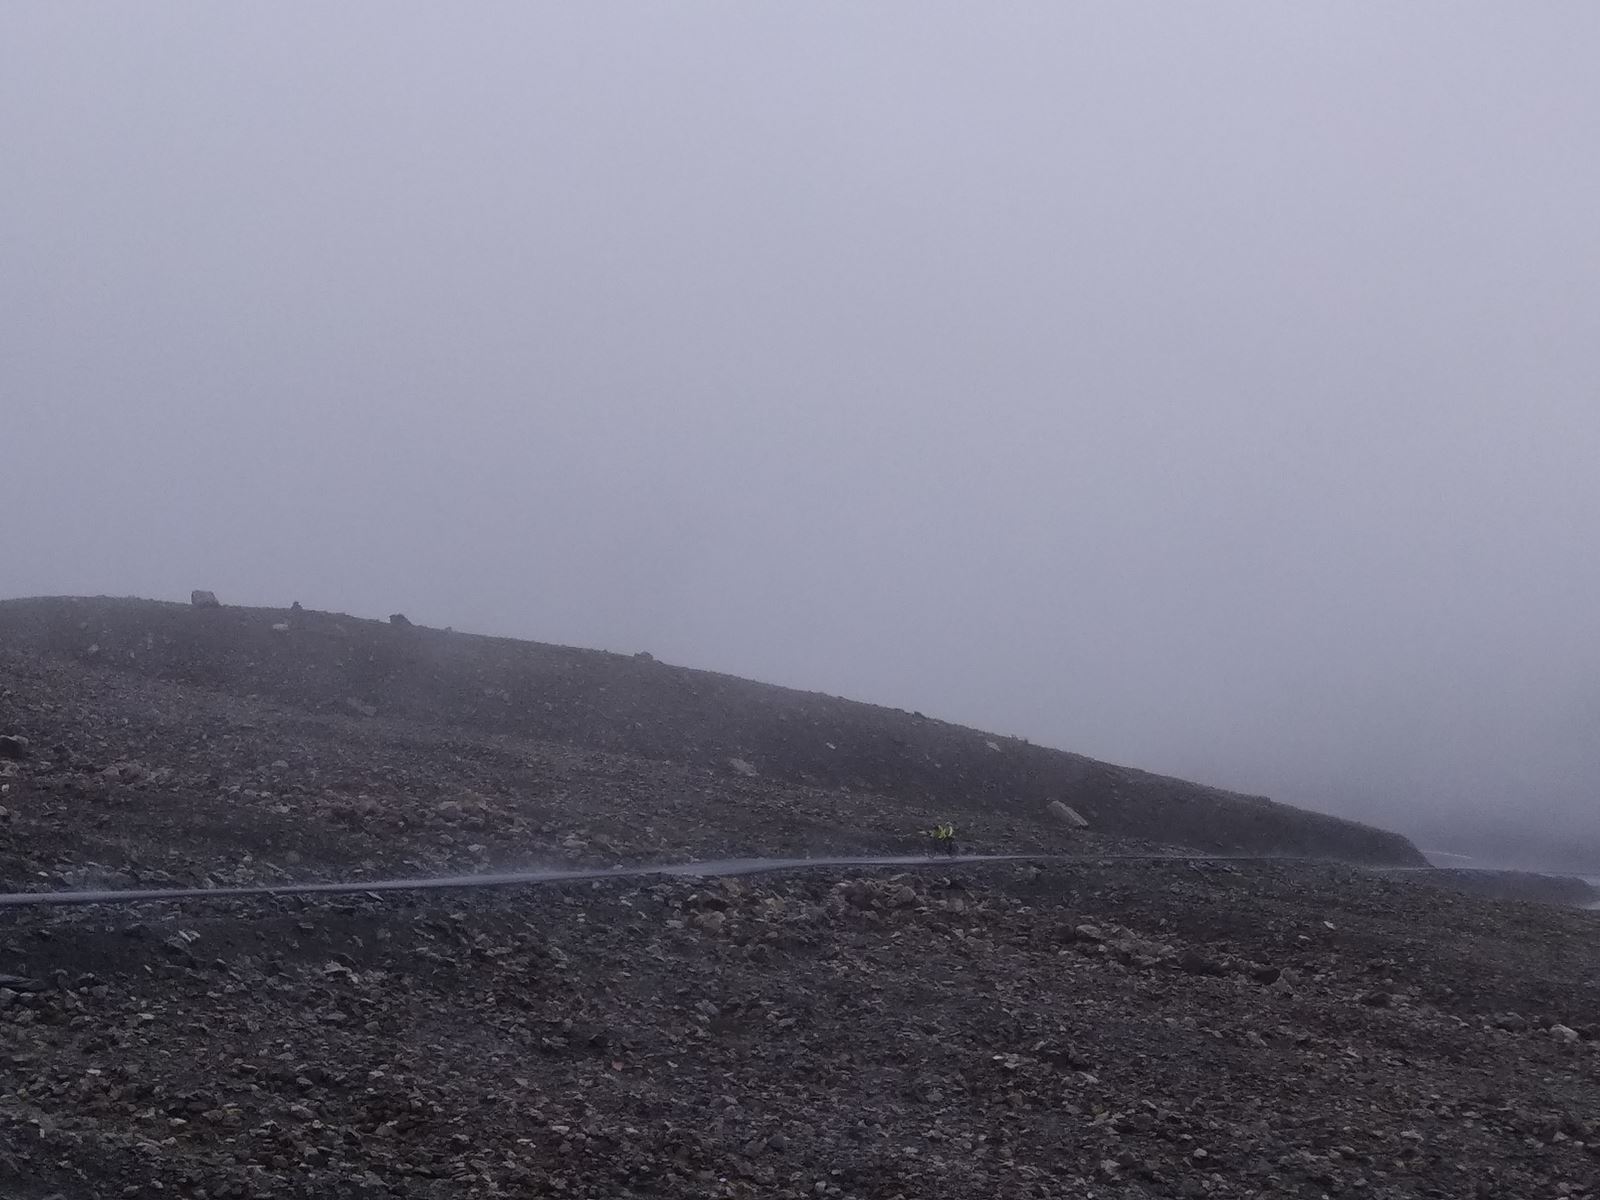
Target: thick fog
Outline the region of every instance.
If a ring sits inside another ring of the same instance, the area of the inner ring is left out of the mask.
[[[11,4],[0,25],[0,594],[103,593],[305,605],[618,650],[921,710],[1111,759],[1377,820],[1445,850],[1600,845],[1600,70],[1600,8],[1586,4],[409,5]]]

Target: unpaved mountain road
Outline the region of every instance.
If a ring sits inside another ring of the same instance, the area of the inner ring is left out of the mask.
[[[686,877],[719,878],[811,870],[837,872],[873,867],[942,868],[964,864],[1027,861],[1046,863],[1132,861],[1217,862],[1297,861],[1278,856],[1179,855],[1069,855],[1017,854],[1010,855],[864,856],[779,859],[761,858],[719,859],[603,869],[535,869],[523,871],[354,881],[324,881],[201,888],[41,891],[0,893],[0,908],[133,904],[165,900],[220,899],[483,889],[588,881]]]
[[[539,869],[459,875],[185,888],[143,888],[112,890],[31,891],[0,893],[0,908],[141,904],[156,901],[365,894],[516,887],[601,880],[632,880],[654,878],[723,878],[804,871],[839,872],[874,867],[934,869],[966,864],[1026,862],[1048,865],[1129,862],[1201,864],[1262,863],[1344,865],[1328,860],[1277,855],[1161,854],[1110,853],[1090,855],[1028,854],[863,856],[778,859],[756,857],[589,869]],[[1404,877],[1487,895],[1501,895],[1577,907],[1593,906],[1596,891],[1579,880],[1521,872],[1442,870],[1426,867],[1365,867],[1370,872]]]

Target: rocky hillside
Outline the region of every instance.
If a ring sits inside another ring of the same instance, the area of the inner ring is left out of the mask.
[[[849,826],[850,797],[859,797],[863,830],[888,806],[903,814],[900,829],[944,817],[973,830],[999,822],[1032,845],[1053,830],[1045,810],[1053,799],[1071,804],[1100,836],[1216,851],[1305,855],[1396,865],[1423,863],[1412,844],[1389,832],[1272,802],[1134,770],[900,711],[663,664],[645,655],[627,656],[287,609],[208,608],[126,599],[41,598],[0,603],[0,649],[27,659],[69,690],[102,687],[107,679],[167,686],[173,698],[208,693],[348,727],[427,728],[429,738],[451,736],[575,750],[670,765],[674,770],[829,795],[841,829]],[[49,721],[17,693],[15,724],[46,734]],[[741,852],[776,849],[758,835]],[[871,839],[850,848],[892,849]]]
[[[1121,860],[1109,852],[1158,844],[1307,852],[1407,865],[1417,856],[1399,837],[896,712],[620,657],[315,614],[49,599],[0,605],[0,891],[259,883],[712,857],[916,851],[931,819],[956,819],[973,850],[1088,851],[1069,860],[806,868],[744,879],[621,877],[496,890],[198,898],[0,911],[0,1193],[20,1200],[299,1199],[969,1200],[1518,1197],[1600,1200],[1599,913],[1460,894],[1448,873],[1284,861]],[[1068,828],[1043,812],[1058,797],[1084,812],[1092,827]]]

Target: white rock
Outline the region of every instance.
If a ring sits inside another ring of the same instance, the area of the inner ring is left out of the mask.
[[[1053,800],[1048,807],[1048,812],[1056,819],[1070,828],[1087,828],[1089,823],[1082,815],[1059,800]]]

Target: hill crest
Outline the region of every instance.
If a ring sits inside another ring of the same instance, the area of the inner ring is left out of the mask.
[[[1285,853],[1391,865],[1423,865],[1421,853],[1401,835],[1325,814],[1104,762],[898,710],[625,655],[317,612],[231,606],[211,608],[137,599],[43,597],[0,602],[0,648],[236,697],[263,698],[306,712],[355,721],[396,721],[474,736],[549,743],[723,774],[744,773],[758,783],[888,799],[919,819],[970,822],[1002,815],[1012,830],[1038,828],[1038,840],[1058,845],[1063,835],[1045,811],[1059,799],[1086,816],[1096,836],[1230,853]]]

